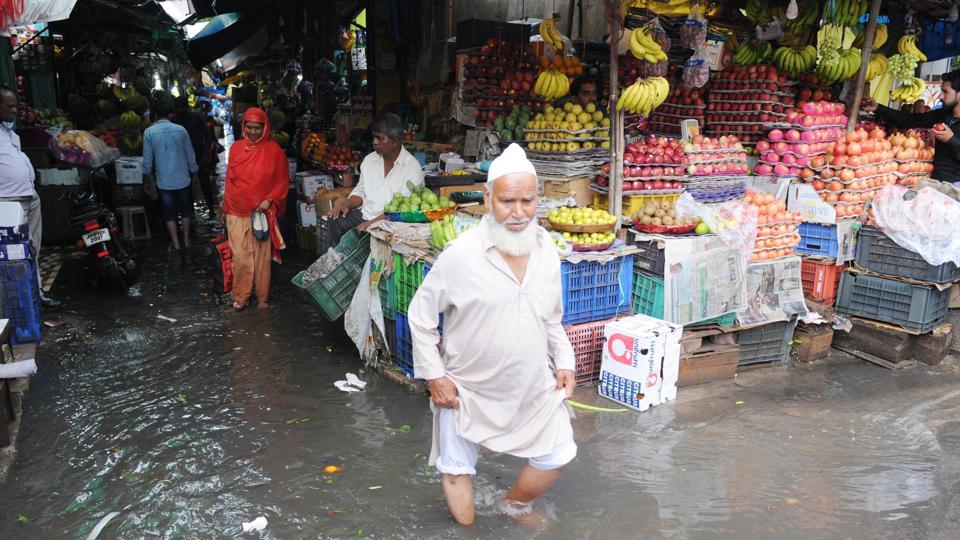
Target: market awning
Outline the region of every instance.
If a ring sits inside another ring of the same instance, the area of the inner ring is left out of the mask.
[[[259,13],[229,13],[213,17],[194,38],[187,41],[186,48],[189,59],[194,66],[199,68],[232,54],[231,61],[238,56],[244,57],[259,53],[268,43],[266,30],[263,24],[263,19]]]

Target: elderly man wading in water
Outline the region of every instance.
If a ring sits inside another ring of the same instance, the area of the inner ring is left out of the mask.
[[[534,220],[537,206],[537,173],[521,148],[513,143],[490,165],[484,201],[489,211],[478,227],[464,233],[442,252],[411,302],[408,312],[413,342],[415,376],[428,381],[434,415],[430,462],[443,476],[441,486],[455,521],[466,526],[475,520],[472,481],[480,447],[529,459],[502,503],[503,512],[520,519],[531,512],[531,502],[548,489],[577,452],[565,399],[571,396],[575,385],[573,349],[561,324],[562,308],[560,261],[550,237]],[[443,340],[439,331],[441,313],[443,317]]]

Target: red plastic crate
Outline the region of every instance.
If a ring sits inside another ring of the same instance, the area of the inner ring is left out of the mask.
[[[575,377],[577,386],[591,383],[599,378],[603,344],[604,344],[604,326],[615,319],[611,319],[574,325],[563,325],[574,351],[576,360]]]
[[[831,262],[820,262],[812,260],[804,259],[801,266],[801,278],[803,290],[806,297],[816,302],[831,306],[835,303],[840,279],[846,265],[836,265]]]

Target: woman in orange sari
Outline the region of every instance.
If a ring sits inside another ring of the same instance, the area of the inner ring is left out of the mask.
[[[256,293],[259,309],[268,308],[272,252],[275,245],[282,248],[282,238],[277,243],[276,217],[284,213],[289,185],[288,162],[282,149],[270,136],[269,118],[261,108],[250,108],[243,115],[243,138],[233,144],[229,153],[223,207],[232,256],[233,287],[232,294],[234,310],[240,311],[245,308],[252,293]],[[267,214],[272,237],[261,241],[253,235],[253,214],[257,210]]]

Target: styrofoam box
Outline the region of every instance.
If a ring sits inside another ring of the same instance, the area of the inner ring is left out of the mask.
[[[79,169],[75,168],[61,169],[51,168],[49,169],[39,169],[40,180],[40,184],[45,186],[50,185],[73,186],[80,185]]]
[[[602,353],[600,377],[598,392],[602,396],[641,412],[651,407],[676,398],[679,373],[680,342],[683,326],[643,315],[637,315],[610,322],[605,328],[604,333],[606,340]]]
[[[301,226],[306,227],[317,226],[317,218],[314,204],[302,202],[298,202],[298,221]]]
[[[297,175],[296,180],[296,186],[299,193],[312,198],[318,189],[332,189],[334,188],[332,175]]]
[[[116,180],[117,184],[130,185],[137,185],[143,183],[143,170],[142,157],[122,157],[115,160]]]

